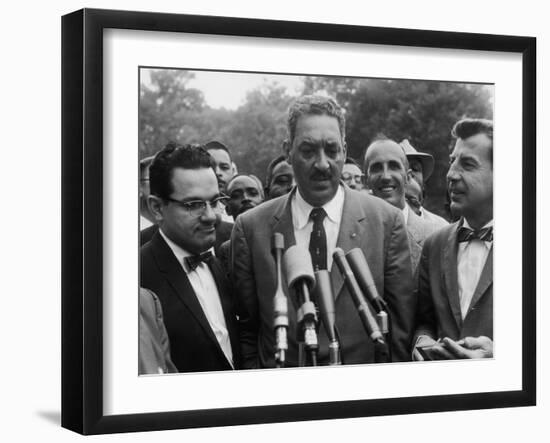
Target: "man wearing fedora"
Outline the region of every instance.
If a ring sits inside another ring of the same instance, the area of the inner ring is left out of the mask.
[[[407,200],[413,210],[422,218],[439,228],[447,225],[448,223],[445,219],[429,211],[422,205],[425,193],[425,183],[430,177],[433,172],[434,166],[434,159],[432,155],[424,152],[417,151],[406,138],[399,143],[403,149],[409,163],[411,179],[407,185],[406,190]]]

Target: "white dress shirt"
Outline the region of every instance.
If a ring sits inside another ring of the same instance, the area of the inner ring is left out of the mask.
[[[327,267],[330,271],[333,260],[332,256],[335,249],[339,233],[344,201],[344,192],[343,187],[339,185],[336,193],[332,200],[322,206],[327,215],[322,222],[326,232],[327,244]],[[309,246],[310,238],[313,226],[313,222],[310,218],[311,209],[315,208],[305,201],[297,188],[291,202],[291,208],[294,231],[297,246],[309,252]]]
[[[462,242],[458,244],[457,265],[458,283],[459,295],[462,319],[464,319],[468,311],[473,296],[490,250],[493,243],[477,239],[467,242]],[[472,229],[465,218],[464,219],[463,226]],[[494,226],[492,220],[482,228]]]
[[[210,269],[206,263],[201,262],[195,270],[191,271],[185,262],[185,257],[193,255],[173,242],[159,229],[161,235],[168,245],[174,254],[178,262],[186,274],[205,315],[229,363],[234,367],[232,350],[227,327],[216,283]]]
[[[145,217],[141,215],[140,216],[139,227],[140,231],[145,229],[153,225],[153,223]]]

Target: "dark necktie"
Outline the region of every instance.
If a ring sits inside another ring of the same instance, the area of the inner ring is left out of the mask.
[[[196,255],[188,256],[184,259],[188,266],[191,271],[194,271],[201,262],[208,263],[211,259],[213,254],[209,251]]]
[[[323,224],[323,220],[327,215],[323,208],[315,208],[310,212],[310,217],[313,221],[313,226],[310,239],[309,248],[310,253],[314,270],[320,270],[327,269],[327,243],[326,232]]]
[[[468,242],[472,240],[477,239],[484,241],[491,242],[493,241],[493,231],[492,227],[488,227],[477,230],[473,230],[467,227],[461,226],[458,230],[457,237],[459,242]]]

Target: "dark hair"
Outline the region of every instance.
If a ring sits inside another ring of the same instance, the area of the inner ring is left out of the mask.
[[[452,129],[451,134],[454,138],[458,138],[465,139],[480,133],[486,134],[493,141],[493,122],[490,120],[482,119],[466,118],[457,122]]]
[[[267,168],[266,175],[266,187],[269,187],[273,176],[273,172],[276,166],[284,161],[286,161],[286,155],[279,155],[279,156],[273,159],[269,164]]]
[[[345,138],[345,122],[344,111],[335,100],[329,97],[318,95],[306,95],[299,98],[289,107],[287,125],[288,123],[289,141],[291,144],[294,140],[297,122],[300,117],[304,115],[325,115],[333,117],[337,119],[342,139],[343,141]]]
[[[208,151],[213,150],[224,150],[228,155],[231,161],[232,161],[232,157],[230,152],[226,145],[216,140],[213,140],[208,142],[204,145],[204,149]]]
[[[493,153],[493,120],[482,119],[466,118],[457,122],[452,129],[451,134],[455,139],[463,139],[463,140],[478,134],[485,134],[491,141],[491,145],[489,155],[492,163]]]
[[[194,169],[213,168],[213,161],[211,155],[200,145],[182,145],[175,142],[169,142],[164,148],[155,155],[149,170],[150,188],[150,193],[163,199],[168,199],[173,191],[171,179],[175,168]]]

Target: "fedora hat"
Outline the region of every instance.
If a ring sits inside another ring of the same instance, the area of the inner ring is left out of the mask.
[[[399,143],[405,153],[408,160],[416,159],[420,161],[422,165],[424,181],[428,180],[432,173],[434,168],[434,159],[432,155],[427,153],[422,152],[418,152],[410,143],[407,139],[405,139]]]

